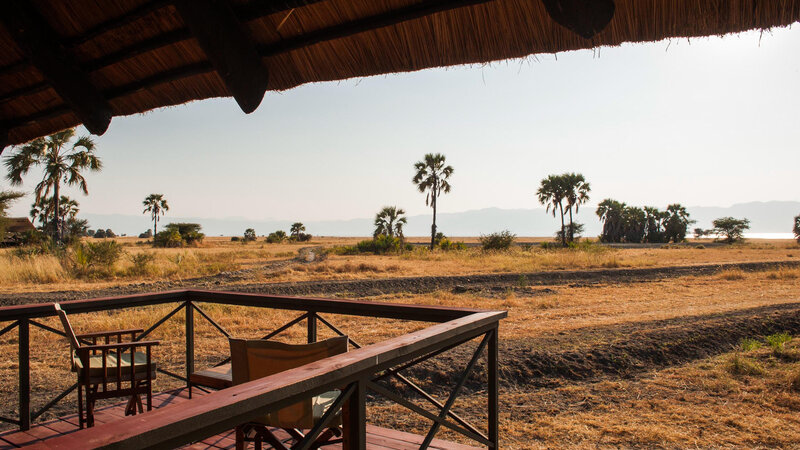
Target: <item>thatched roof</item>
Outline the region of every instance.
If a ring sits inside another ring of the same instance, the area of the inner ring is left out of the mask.
[[[246,113],[256,109],[266,90],[284,90],[306,83],[469,63],[476,63],[623,43],[721,34],[788,25],[800,20],[800,0],[171,0],[28,0],[0,2],[0,146],[19,143],[82,123],[93,133],[103,134],[113,116],[128,115],[205,98],[234,96]]]
[[[34,231],[35,227],[28,218],[24,217],[20,218],[3,218],[5,226],[5,231],[8,233],[22,233],[28,231]]]

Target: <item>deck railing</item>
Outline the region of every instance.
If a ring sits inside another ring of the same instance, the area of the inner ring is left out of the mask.
[[[168,407],[46,441],[41,445],[67,448],[71,446],[88,447],[113,446],[123,448],[170,448],[198,441],[223,432],[235,426],[308,397],[341,388],[341,394],[329,411],[306,436],[298,448],[311,444],[332,417],[341,410],[345,425],[344,448],[364,449],[366,442],[366,397],[368,391],[399,404],[431,421],[431,426],[421,447],[426,449],[442,426],[488,448],[498,448],[498,324],[507,312],[433,306],[407,305],[348,300],[288,297],[213,291],[184,290],[169,292],[61,302],[61,306],[69,315],[173,303],[177,306],[138,336],[142,340],[176,314],[185,313],[185,375],[176,374],[159,367],[159,372],[187,383],[194,370],[195,354],[195,311],[225,337],[230,337],[230,333],[201,308],[201,304],[216,304],[298,311],[302,314],[263,337],[268,339],[305,320],[308,342],[316,342],[319,325],[341,335],[346,335],[324,315],[331,314],[430,322],[435,323],[426,328],[363,347],[350,337],[350,342],[355,350],[261,379],[204,395],[201,399],[176,407]],[[23,430],[29,429],[32,422],[76,389],[76,384],[56,395],[40,409],[31,412],[30,371],[30,326],[64,336],[62,331],[41,323],[38,319],[55,315],[53,303],[0,307],[0,336],[18,329],[18,364],[19,418],[0,417],[0,421],[13,423]],[[477,349],[456,379],[456,384],[443,404],[402,373],[406,369],[479,337]],[[487,422],[484,433],[451,410],[454,403],[484,351],[486,352]],[[435,412],[421,407],[385,384],[388,378],[394,378],[426,401]]]

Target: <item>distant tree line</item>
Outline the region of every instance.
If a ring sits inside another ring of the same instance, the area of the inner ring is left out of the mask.
[[[636,207],[611,199],[605,199],[598,206],[596,213],[603,225],[599,241],[609,243],[657,243],[680,242],[684,241],[690,224],[694,223],[685,207],[679,204],[670,204],[664,212],[654,207]]]

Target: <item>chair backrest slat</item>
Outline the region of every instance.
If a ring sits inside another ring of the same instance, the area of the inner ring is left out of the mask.
[[[54,305],[56,311],[58,315],[71,346],[73,350],[77,350],[80,346],[80,344],[74,331],[71,325],[65,312],[61,309],[60,304],[56,303]]]

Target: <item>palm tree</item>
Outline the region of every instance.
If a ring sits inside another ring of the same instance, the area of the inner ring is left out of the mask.
[[[59,210],[57,218],[54,218],[54,212],[53,208],[55,201],[51,198],[43,198],[31,205],[30,213],[32,221],[36,221],[38,219],[44,229],[56,222],[53,219],[58,219],[61,223],[65,223],[69,219],[74,219],[79,210],[79,203],[67,196],[62,195],[59,200]]]
[[[567,210],[569,214],[569,230],[568,234],[569,242],[573,242],[575,227],[573,224],[573,215],[572,210],[575,209],[576,215],[579,210],[579,206],[589,201],[590,184],[585,179],[582,174],[570,173],[565,173],[560,176],[564,188]]]
[[[554,218],[556,215],[556,208],[560,212],[561,222],[561,231],[560,236],[562,241],[562,245],[566,245],[566,236],[564,218],[563,202],[566,196],[566,192],[560,176],[554,175],[551,175],[541,180],[539,189],[537,190],[536,194],[540,203],[546,206],[546,211],[550,213],[551,209]]]
[[[431,230],[431,238],[430,249],[433,250],[437,231],[436,224],[437,200],[442,192],[449,193],[452,188],[448,181],[454,170],[451,166],[445,165],[446,159],[444,155],[438,153],[434,154],[429,154],[425,155],[422,161],[418,161],[414,166],[416,172],[412,180],[422,194],[427,191],[426,200],[426,206],[431,206],[433,210],[433,218]]]
[[[75,134],[74,129],[67,129],[45,137],[35,139],[21,147],[19,151],[6,159],[5,164],[9,172],[7,177],[13,185],[21,185],[23,176],[34,166],[43,166],[45,175],[35,189],[36,201],[46,198],[52,194],[53,211],[60,211],[59,203],[61,198],[60,190],[62,182],[69,186],[77,185],[84,195],[88,195],[86,180],[81,173],[86,170],[99,171],[102,167],[101,161],[95,154],[95,143],[89,136],[80,137],[69,145]],[[57,213],[53,220],[53,230],[54,236],[58,241],[62,241],[62,227]]]
[[[150,194],[144,199],[143,204],[144,208],[143,213],[150,212],[154,224],[153,233],[154,237],[157,233],[157,224],[159,220],[159,215],[164,215],[169,209],[169,207],[166,200],[162,194]]]
[[[8,191],[0,191],[0,240],[2,240],[5,235],[6,223],[5,219],[7,210],[10,206],[12,202],[24,196],[24,194],[20,192]]]
[[[301,234],[306,230],[305,226],[301,223],[299,222],[295,222],[297,223],[292,224],[290,228],[290,234],[295,240],[299,241],[300,239]]]
[[[389,207],[387,206],[377,213],[375,219],[375,230],[373,235],[376,237],[380,235],[403,238],[403,226],[407,224],[407,218],[403,216],[406,212],[402,209],[395,207]]]

